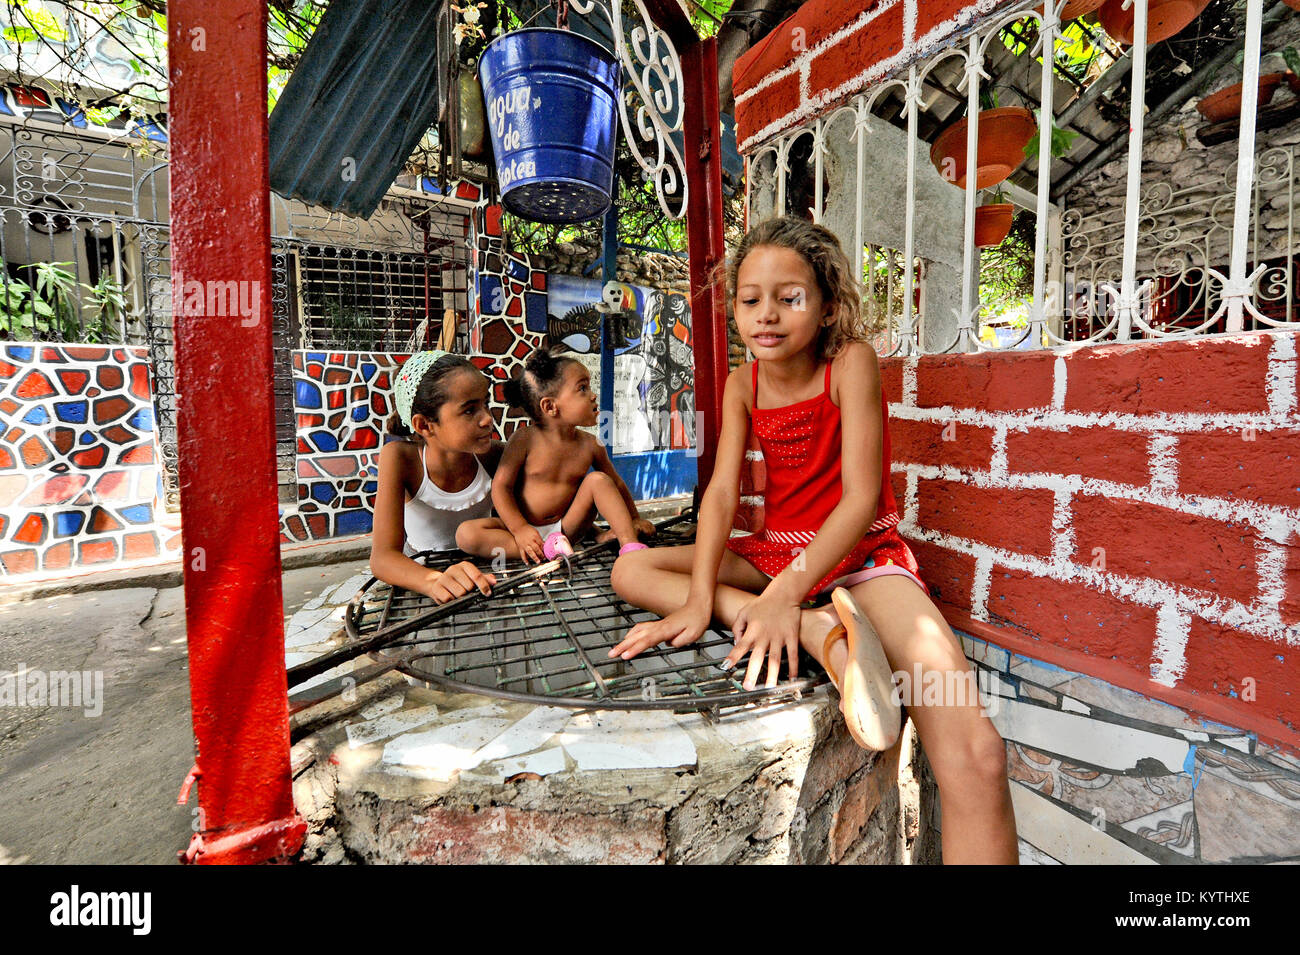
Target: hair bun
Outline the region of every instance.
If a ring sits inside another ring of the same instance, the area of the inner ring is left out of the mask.
[[[526,408],[521,378],[517,376],[507,380],[504,384],[503,391],[504,397],[508,406],[514,408]]]

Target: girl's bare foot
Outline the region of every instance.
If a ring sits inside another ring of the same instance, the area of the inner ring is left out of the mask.
[[[616,532],[611,528],[598,533],[595,539],[595,544],[601,544],[617,537]]]

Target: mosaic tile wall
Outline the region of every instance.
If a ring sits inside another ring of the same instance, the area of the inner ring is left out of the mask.
[[[1300,759],[1297,754],[1262,743],[1254,733],[1193,718],[1186,711],[1080,673],[1061,669],[960,633],[967,655],[975,663],[990,715],[1004,739],[1023,862],[1046,864],[1155,863],[1159,864],[1300,862]]]
[[[470,359],[492,379],[492,411],[503,439],[528,420],[521,411],[507,408],[504,397],[504,383],[522,370],[523,363],[531,352],[542,344],[548,326],[546,273],[534,268],[530,255],[506,251],[502,236],[502,206],[487,205],[475,210],[471,218],[474,247],[474,268],[471,277],[475,307],[469,321]]]
[[[406,354],[305,351],[296,351],[292,354],[297,432],[297,508],[285,510],[281,518],[281,541],[289,543],[370,533],[377,486],[378,461],[389,417],[393,414],[392,381],[395,370],[407,358]]]
[[[180,548],[179,529],[160,525],[160,474],[146,349],[84,345],[8,345],[0,355],[0,576],[32,575],[154,559]]]

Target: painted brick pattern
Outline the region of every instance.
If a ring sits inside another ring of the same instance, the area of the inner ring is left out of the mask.
[[[924,578],[935,583],[944,613],[977,626],[990,639],[1071,652],[1071,665],[1184,706],[1198,698],[1262,736],[1296,744],[1300,710],[1300,459],[1300,421],[1296,397],[1297,335],[1261,334],[1183,342],[1110,345],[1032,354],[935,356],[883,360],[895,450],[891,469],[907,488],[900,531],[914,545]]]
[[[739,59],[733,70],[738,140],[741,152],[748,152],[767,139],[825,113],[870,84],[899,73],[911,63],[954,41],[979,18],[1008,5],[1012,0],[810,0]]]

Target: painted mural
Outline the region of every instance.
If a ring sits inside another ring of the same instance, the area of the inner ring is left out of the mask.
[[[614,409],[614,453],[623,454],[694,447],[695,414],[689,302],[685,295],[618,283],[621,297],[615,304],[621,311],[612,315],[609,325],[615,358]],[[593,387],[599,387],[600,314],[596,307],[606,293],[603,282],[571,276],[551,275],[548,304],[548,340],[589,359],[587,364],[592,373]]]
[[[43,575],[81,568],[156,560],[180,548],[180,530],[160,524],[160,474],[146,349],[84,345],[7,344],[0,353],[0,575]]]
[[[976,666],[989,713],[1005,742],[1022,862],[1042,864],[1112,864],[1263,863],[1300,861],[1300,757],[1262,742],[1253,733],[1196,718],[1181,709],[1098,679],[1019,655],[959,631],[967,655]]]

